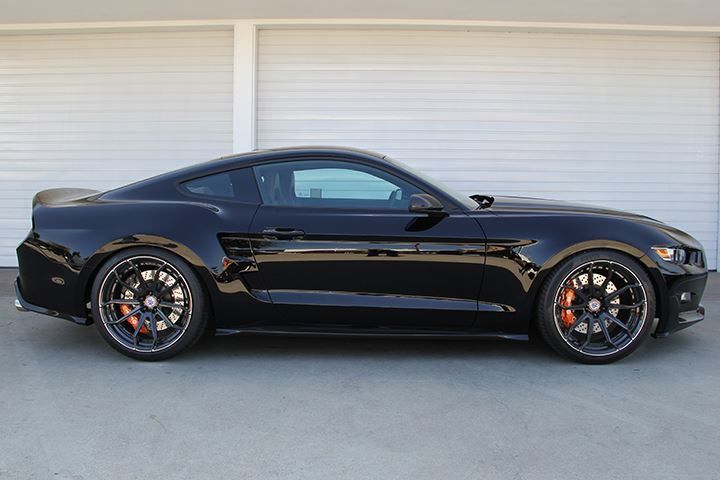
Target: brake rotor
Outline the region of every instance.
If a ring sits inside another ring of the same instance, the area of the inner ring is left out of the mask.
[[[156,281],[164,288],[171,287],[169,291],[161,301],[167,301],[171,303],[184,304],[185,297],[182,288],[178,285],[174,285],[175,279],[164,272],[160,272]],[[174,309],[165,316],[175,325],[181,317],[181,313]],[[157,324],[158,331],[161,331],[171,327],[166,324],[165,320],[158,319]],[[153,271],[146,271],[142,273],[145,280],[152,283],[153,277]]]
[[[564,307],[570,307],[576,296],[575,291],[572,288],[579,289],[588,286],[590,281],[589,274],[585,273],[580,275],[568,283],[568,287],[573,287],[564,289],[561,295],[559,304]],[[576,320],[575,312],[563,309],[561,312],[561,321],[566,328],[570,328]],[[593,284],[597,286],[602,286],[606,279],[606,276],[593,272]],[[587,322],[582,322],[576,326],[574,330],[579,333],[586,334],[588,326]],[[617,290],[617,288],[611,280],[607,285],[604,293],[607,295]],[[593,333],[600,333],[602,330],[597,320],[593,325]],[[619,309],[609,308],[608,312],[615,317],[618,313]],[[616,297],[611,300],[611,304],[620,304],[620,299]],[[611,321],[605,320],[605,326],[610,327]]]
[[[179,285],[174,285],[174,278],[163,271],[158,274],[157,282],[161,285],[160,289],[171,287],[164,299],[171,303],[183,304],[185,299],[184,293],[182,289]],[[165,315],[174,325],[181,317],[181,313],[174,309]],[[153,282],[154,272],[151,270],[140,271],[144,281],[149,283]],[[126,320],[131,325],[133,329],[137,328],[139,320],[139,315],[133,315]],[[158,332],[171,327],[163,320],[157,319],[156,327]],[[127,315],[132,309],[129,304],[121,304],[119,307],[122,316]],[[135,298],[133,292],[126,289],[122,296],[126,299],[131,300]],[[138,289],[141,283],[134,278],[128,282],[133,288]],[[149,334],[150,330],[147,326],[143,325],[139,332],[143,334]]]

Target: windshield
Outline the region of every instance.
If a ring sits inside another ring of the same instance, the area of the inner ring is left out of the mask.
[[[398,167],[419,178],[425,182],[434,186],[439,190],[443,191],[446,195],[450,197],[454,200],[468,209],[473,210],[478,207],[478,203],[468,196],[461,193],[418,170],[404,163],[388,157],[385,157],[386,160]]]

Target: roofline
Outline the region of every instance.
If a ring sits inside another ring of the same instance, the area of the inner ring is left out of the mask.
[[[214,161],[251,161],[256,158],[270,153],[286,155],[289,157],[304,156],[315,154],[332,155],[350,155],[372,157],[373,159],[386,161],[388,156],[374,151],[354,147],[336,146],[308,145],[310,146],[299,146],[279,147],[263,149],[256,149],[248,152],[233,154],[221,157]]]
[[[102,198],[111,198],[115,195],[124,195],[134,191],[141,191],[148,187],[154,188],[167,182],[175,183],[202,176],[210,175],[239,168],[243,168],[266,161],[290,161],[304,159],[314,156],[323,157],[338,157],[351,158],[361,161],[383,164],[387,167],[394,167],[384,154],[350,147],[322,146],[297,146],[295,147],[287,147],[255,150],[247,152],[229,155],[194,164],[171,171],[166,172],[109,190],[102,194]]]
[[[460,207],[457,201],[439,187],[423,179],[400,167],[383,154],[357,148],[328,146],[299,146],[249,151],[245,153],[230,155],[206,162],[193,165],[146,179],[105,192],[100,197],[106,199],[132,199],[134,194],[140,194],[140,199],[149,189],[155,193],[165,189],[167,194],[176,190],[180,183],[197,178],[243,168],[250,168],[259,164],[306,160],[341,159],[374,166],[399,177],[438,197],[445,205],[454,208]]]

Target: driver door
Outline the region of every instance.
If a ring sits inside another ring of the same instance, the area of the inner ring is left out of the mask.
[[[294,329],[303,328],[363,330],[380,328],[410,330],[461,330],[470,328],[476,318],[485,254],[485,237],[478,223],[461,211],[451,211],[443,215],[412,213],[408,210],[410,196],[424,192],[414,185],[383,170],[365,164],[333,159],[278,162],[256,166],[254,170],[263,202],[254,218],[250,229],[253,252],[273,303],[281,309],[283,326]]]

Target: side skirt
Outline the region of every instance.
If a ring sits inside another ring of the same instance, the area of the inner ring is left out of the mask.
[[[292,336],[325,337],[396,338],[441,339],[498,339],[514,341],[528,341],[529,338],[527,334],[510,334],[498,333],[446,332],[386,331],[336,331],[302,330],[278,330],[254,328],[241,328],[237,329],[218,329],[214,332],[216,336],[222,336],[238,334],[245,335]]]

